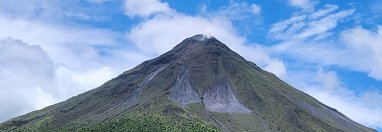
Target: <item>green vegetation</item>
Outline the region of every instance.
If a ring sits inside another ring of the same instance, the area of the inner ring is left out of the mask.
[[[216,132],[219,130],[212,126],[202,122],[198,121],[184,120],[178,121],[172,120],[168,117],[161,114],[150,114],[134,113],[130,113],[122,118],[98,125],[92,126],[79,131],[90,131],[95,132],[93,131],[100,132],[98,131],[107,132],[124,132],[129,131],[136,132],[134,131],[145,132]]]
[[[16,129],[11,131],[22,132],[26,131],[31,132],[42,132],[46,131],[65,132],[73,131],[84,132],[218,132],[219,130],[215,127],[204,122],[196,120],[190,120],[186,119],[180,120],[176,120],[162,114],[154,113],[155,114],[139,113],[129,113],[124,116],[120,118],[115,119],[99,124],[92,124],[88,126],[81,128],[74,128],[75,124],[73,124],[61,127],[51,127],[43,123],[48,123],[43,121],[35,124],[34,125]]]

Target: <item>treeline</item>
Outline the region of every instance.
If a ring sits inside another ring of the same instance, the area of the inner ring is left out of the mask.
[[[218,132],[219,130],[215,127],[207,123],[201,121],[195,120],[191,120],[185,119],[175,120],[168,116],[162,114],[152,113],[128,113],[122,117],[98,124],[91,124],[81,127],[74,124],[62,126],[60,127],[48,126],[44,123],[48,123],[46,121],[29,126],[12,130],[10,131],[23,132],[42,132],[46,131],[52,132],[50,131],[59,132],[73,132],[71,131],[80,132]]]
[[[218,129],[208,124],[199,121],[185,120],[176,121],[166,116],[159,114],[153,114],[133,113],[129,113],[120,119],[97,125],[82,129],[81,131],[94,132],[218,132]]]

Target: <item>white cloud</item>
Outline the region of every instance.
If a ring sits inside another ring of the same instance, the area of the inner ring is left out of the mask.
[[[6,37],[10,36],[14,38],[20,39],[29,44],[37,44],[41,46],[50,56],[54,60],[58,63],[67,64],[65,65],[77,68],[86,67],[90,66],[87,62],[82,60],[93,60],[98,57],[98,53],[94,47],[98,45],[109,46],[117,45],[120,42],[117,42],[119,35],[113,32],[101,29],[88,29],[64,26],[55,24],[45,23],[40,21],[34,20],[29,20],[14,18],[10,18],[0,15],[0,26],[2,30],[0,30],[0,37]]]
[[[310,15],[309,19],[310,18],[311,19],[318,19],[327,15],[337,10],[338,8],[338,6],[336,5],[325,5],[324,9],[319,10]]]
[[[283,43],[272,48],[273,52],[277,52],[277,53],[290,56],[296,58],[301,62],[312,63],[318,64],[324,66],[329,66],[334,65],[350,70],[362,72],[367,73],[371,77],[377,80],[382,80],[382,61],[380,57],[382,54],[380,49],[382,49],[382,44],[381,29],[375,32],[359,27],[354,28],[346,30],[341,32],[338,39],[331,40],[325,39],[321,40],[313,39],[301,41],[287,41]]]
[[[348,48],[354,50],[353,55],[362,54],[362,56],[361,57],[353,56],[352,56],[354,60],[354,58],[361,59],[365,59],[369,61],[368,65],[366,65],[367,69],[363,69],[370,74],[369,75],[369,76],[379,80],[382,80],[382,32],[382,26],[379,26],[378,30],[375,32],[359,27],[344,31],[341,36],[342,39],[344,43],[345,43],[350,47]],[[368,58],[360,58],[362,57],[366,57]],[[357,64],[360,65],[365,65],[363,64]]]
[[[359,97],[355,96],[355,95],[350,97],[346,96],[333,95],[325,91],[321,91],[316,89],[317,90],[305,91],[327,105],[335,108],[339,111],[347,116],[351,119],[356,121],[364,125],[374,128],[380,127],[382,124],[382,115],[380,111],[382,111],[382,107],[375,108],[366,106],[371,102],[368,102],[361,99],[367,96],[370,96],[369,93],[364,93]],[[371,98],[378,99],[382,97],[382,94],[378,93],[376,93],[372,95],[376,97],[368,97]]]
[[[292,6],[300,8],[306,11],[314,11],[314,9],[315,1],[311,0],[288,0],[289,4]]]
[[[337,27],[337,23],[343,19],[353,14],[354,12],[354,10],[347,10],[345,11],[341,11],[337,13],[333,14],[331,14],[317,21],[312,21],[307,24],[307,26],[306,30],[302,31],[301,33],[297,34],[295,38],[298,39],[304,39],[317,35],[325,33],[336,27]]]
[[[222,20],[218,18],[209,19],[202,17],[197,16],[195,17],[182,15],[180,14],[175,16],[163,16],[154,18],[141,23],[131,29],[128,35],[129,40],[138,46],[142,50],[149,52],[153,52],[157,54],[163,53],[169,50],[184,39],[200,33],[214,36],[226,43],[234,45],[238,45],[244,43],[244,39],[237,36],[228,21]]]
[[[48,0],[11,0],[13,1],[5,0],[0,0],[0,13],[3,14],[7,14],[13,17],[33,17],[49,15],[46,13],[55,10],[53,7],[55,6],[56,2]]]
[[[225,17],[225,19],[233,21],[243,21],[256,22],[260,20],[252,20],[255,19],[259,19],[258,17],[260,16],[261,10],[260,6],[254,3],[250,4],[249,4],[246,2],[233,2],[231,1],[229,5],[230,6],[223,7],[225,6],[218,8],[220,9],[216,12],[212,12],[206,13],[208,18],[210,16],[214,17],[218,16],[221,17]],[[255,23],[250,23],[255,25],[257,24]]]
[[[18,40],[14,40],[9,38],[0,40],[0,85],[2,92],[0,92],[0,106],[2,107],[0,116],[0,120],[3,121],[11,117],[27,112],[31,110],[36,109],[36,106],[41,106],[46,102],[39,102],[41,95],[46,96],[45,91],[40,87],[47,87],[51,85],[47,82],[54,81],[51,79],[54,75],[54,68],[53,64],[40,47],[36,46],[28,46],[24,43]]]
[[[59,22],[61,23],[65,21],[67,22],[70,21],[98,21],[107,19],[107,17],[97,13],[92,10],[103,10],[98,4],[90,5],[85,7],[81,6],[80,2],[86,1],[100,4],[111,0],[91,0],[69,1],[45,0],[0,0],[0,14],[5,15],[11,18],[21,18],[29,20],[40,20],[52,22]]]
[[[346,18],[352,15],[356,11],[350,10],[341,11],[333,13],[329,13],[335,11],[337,6],[327,6],[326,8],[308,16],[307,14],[303,14],[298,16],[294,16],[286,20],[273,24],[269,32],[269,37],[272,38],[282,40],[295,41],[307,39],[311,39],[312,36],[318,38],[323,35],[327,33],[331,30],[337,27],[337,24]]]
[[[266,47],[258,44],[251,44],[254,46],[244,46],[240,48],[237,52],[239,53],[247,59],[253,62],[257,65],[265,70],[269,71],[277,76],[282,79],[286,79],[285,78],[287,75],[287,68],[283,61],[277,58],[273,57],[270,56],[271,51]]]
[[[306,15],[303,15],[299,16],[294,16],[286,20],[281,21],[272,25],[270,30],[269,31],[269,37],[272,38],[276,39],[283,40],[290,38],[295,34],[296,34],[305,27],[306,27],[306,23],[303,21],[306,19]]]
[[[95,88],[99,86],[110,79],[116,76],[118,74],[110,67],[105,66],[97,68],[89,69],[88,69],[81,71],[70,69],[64,66],[60,65],[59,65],[55,67],[54,86],[48,93],[54,95],[55,99],[61,101],[75,95],[86,91]]]
[[[125,3],[125,12],[129,17],[133,17],[137,16],[142,17],[148,17],[157,14],[168,14],[173,12],[172,10],[168,5],[168,4],[159,0],[126,0]]]
[[[340,86],[340,82],[338,78],[336,73],[332,71],[323,71],[323,69],[320,69],[317,76],[317,80],[321,82],[323,84],[323,88],[327,88],[331,90],[337,88],[341,87]]]
[[[31,46],[21,41],[10,38],[0,39],[0,85],[2,92],[0,92],[0,105],[2,109],[0,111],[0,121],[34,110],[39,109],[70,97],[100,85],[111,78],[116,75],[110,67],[102,67],[95,69],[87,69],[83,71],[80,71],[69,69],[62,65],[54,63],[49,57],[47,53],[38,45],[33,45]]]
[[[355,94],[355,92],[350,89],[343,86],[341,81],[337,75],[334,71],[326,71],[320,68],[317,72],[307,71],[300,73],[291,72],[290,76],[288,81],[293,82],[300,82],[298,83],[292,83],[297,87],[302,88],[303,91],[309,94],[325,104],[336,109],[351,119],[367,126],[375,128],[382,126],[382,113],[380,112],[382,109],[382,104],[377,100],[382,98],[382,93],[375,91],[367,91]],[[306,78],[313,78],[307,81]]]
[[[0,36],[14,36],[20,38],[29,43],[50,44],[56,44],[73,43],[93,45],[104,45],[117,43],[115,41],[116,34],[112,32],[106,30],[100,29],[93,29],[79,28],[60,25],[42,22],[41,21],[25,19],[14,18],[10,18],[6,16],[0,14],[0,25],[2,29],[0,32]],[[94,39],[87,39],[92,38]]]
[[[261,9],[258,5],[254,4],[251,5],[252,11],[252,13],[255,14],[260,14],[261,10]]]
[[[113,1],[111,0],[86,0],[89,2],[97,4],[102,4],[106,2]]]

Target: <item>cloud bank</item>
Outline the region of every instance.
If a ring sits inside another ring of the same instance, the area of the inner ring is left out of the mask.
[[[39,109],[67,98],[95,87],[115,75],[108,67],[103,67],[99,69],[91,69],[84,72],[73,71],[64,66],[55,64],[49,57],[47,53],[39,45],[29,45],[19,40],[8,38],[0,39],[0,86],[2,91],[0,94],[0,106],[2,106],[0,117],[1,120],[7,119],[28,112],[31,110]]]
[[[18,15],[24,13],[24,9],[16,12],[11,12],[5,8],[0,8],[0,61],[0,86],[2,90],[0,100],[0,122],[22,114],[45,107],[86,91],[96,87],[120,73],[145,60],[148,57],[139,52],[122,45],[120,40],[126,37],[123,34],[105,29],[86,27],[79,27],[53,22],[51,18],[40,17],[41,15],[54,13],[59,10],[49,10],[52,8],[60,8],[58,2],[48,1],[29,1],[19,5],[23,0],[16,0],[8,4],[9,8],[14,7],[18,9],[30,8],[31,11],[25,10],[25,15]],[[32,12],[39,10],[38,15]],[[0,6],[7,6],[7,4],[0,4]],[[44,9],[39,9],[44,5]]]

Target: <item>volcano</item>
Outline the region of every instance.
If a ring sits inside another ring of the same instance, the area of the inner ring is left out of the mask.
[[[203,35],[196,35],[184,40],[171,50],[156,58],[146,61],[98,87],[59,103],[12,119],[0,124],[0,131],[232,131],[236,132],[247,131],[289,131],[293,132],[304,131],[344,131],[348,132],[375,131],[353,121],[336,110],[325,105],[314,98],[294,88],[281,80],[273,74],[263,70],[256,65],[240,56],[214,37],[207,37]]]

